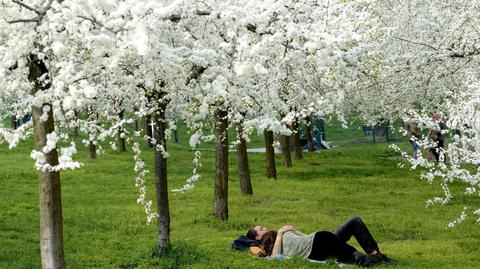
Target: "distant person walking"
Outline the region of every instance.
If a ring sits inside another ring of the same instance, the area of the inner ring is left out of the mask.
[[[434,123],[438,123],[438,129],[437,127],[431,128],[428,134],[428,136],[432,144],[432,145],[429,149],[429,155],[428,159],[429,161],[433,160],[434,157],[437,162],[441,161],[440,160],[440,153],[444,150],[445,142],[445,135],[443,131],[446,130],[446,125],[445,125],[443,117],[437,114],[433,114],[432,119]],[[443,155],[443,162],[445,157]]]
[[[416,160],[418,157],[418,152],[420,147],[419,144],[419,140],[421,137],[420,130],[417,123],[416,122],[411,120],[408,120],[404,122],[404,127],[407,132],[407,136],[412,147],[413,151],[412,157]]]

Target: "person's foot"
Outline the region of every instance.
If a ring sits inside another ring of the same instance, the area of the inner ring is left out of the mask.
[[[393,265],[395,264],[393,260],[389,258],[385,255],[379,252],[378,252],[374,254],[365,254],[358,252],[357,252],[353,254],[355,262],[356,265],[360,267],[372,267],[380,265]]]
[[[395,263],[396,262],[392,259],[387,257],[387,255],[378,252],[374,254],[369,254],[366,259],[375,264],[381,264],[394,265]]]
[[[355,253],[354,256],[355,260],[355,264],[360,267],[370,267],[374,266],[374,257],[361,253]]]

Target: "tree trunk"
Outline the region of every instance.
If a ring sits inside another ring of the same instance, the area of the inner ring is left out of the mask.
[[[96,144],[93,143],[96,138],[97,133],[96,128],[92,130],[90,125],[88,129],[87,127],[87,130],[95,132],[93,133],[87,133],[88,139],[89,140],[88,145],[88,156],[90,160],[96,159]],[[98,114],[93,112],[91,107],[88,107],[87,112],[87,119],[89,123],[89,125],[91,121],[98,121]]]
[[[228,129],[227,131],[228,125],[227,112],[220,109],[216,109],[214,117],[215,125],[216,151],[216,171],[215,175],[214,198],[214,215],[222,220],[228,220]]]
[[[96,159],[96,145],[92,142],[94,141],[89,140],[88,149],[88,155],[89,159]]]
[[[79,134],[78,131],[78,127],[73,127],[72,130],[73,136],[74,138],[78,138]]]
[[[243,123],[239,123],[237,126],[237,138],[240,142],[237,146],[237,160],[239,173],[240,187],[242,193],[249,195],[253,194],[252,185],[251,181],[249,168],[247,148],[247,144],[242,134],[243,132]]]
[[[176,126],[173,132],[174,134],[174,141],[177,145],[179,143],[178,134],[178,130]]]
[[[121,127],[120,127],[118,131],[119,147],[119,151],[122,152],[126,152],[126,147],[125,140],[124,135],[125,137],[124,130],[123,126]],[[124,111],[122,110],[119,114],[119,118],[122,122],[123,119]],[[123,136],[122,138],[122,134],[123,132]]]
[[[157,211],[159,217],[158,222],[157,247],[159,254],[163,253],[170,247],[170,226],[169,203],[168,195],[167,172],[167,158],[166,153],[167,149],[165,132],[166,130],[166,116],[165,118],[166,103],[160,105],[159,110],[154,116],[155,125],[154,134],[157,145],[163,146],[163,148],[157,146],[154,151],[155,161],[155,185],[156,189]]]
[[[123,130],[122,132],[121,128],[118,132],[119,146],[119,151],[122,152],[126,152],[126,148],[125,139],[126,138],[122,137]]]
[[[11,116],[11,125],[12,129],[15,129],[13,130],[17,129],[17,121],[16,116]]]
[[[312,128],[311,124],[312,124],[310,117],[306,117],[306,122],[305,126],[307,143],[308,151],[310,152],[314,152],[315,150],[313,141]]]
[[[63,239],[63,222],[61,196],[60,173],[48,170],[39,172],[39,200],[40,222],[40,246],[42,265],[43,269],[65,269]],[[34,130],[36,147],[37,151],[41,151],[47,142],[47,135],[54,131],[54,125],[53,110],[51,104],[43,104],[43,107],[32,106],[33,126]],[[44,76],[48,71],[43,61],[39,60],[36,55],[30,55],[28,79],[34,83],[33,93],[44,90],[51,85],[43,85],[43,82],[38,81],[40,77]],[[53,166],[58,165],[58,154],[56,148],[45,154],[45,164]],[[46,105],[51,108],[48,112],[46,121],[42,121],[43,109]]]
[[[302,159],[302,155],[303,151],[301,145],[300,130],[299,126],[298,119],[296,119],[293,124],[292,127],[292,131],[294,132],[292,135],[293,139],[293,143],[295,151],[295,155],[296,159]]]
[[[290,136],[284,135],[280,135],[280,141],[282,153],[282,157],[283,165],[286,167],[291,167],[292,165],[291,152],[290,141]]]
[[[153,144],[152,143],[151,138],[153,138],[152,128],[151,115],[147,115],[145,118],[145,133],[147,137],[147,142],[146,140],[147,145],[151,148],[153,148]]]
[[[272,131],[266,130],[264,130],[264,134],[266,150],[266,174],[267,178],[271,178],[276,179],[277,177],[276,173],[275,154],[273,144],[274,140],[274,136]]]
[[[77,127],[75,122],[75,126],[72,129],[72,131],[74,138],[78,138],[79,134],[78,129],[78,125]],[[79,118],[78,117],[78,112],[76,111],[74,111],[75,119]]]
[[[139,122],[138,118],[135,118],[134,121],[134,129],[136,132],[139,131],[139,124],[138,120]]]

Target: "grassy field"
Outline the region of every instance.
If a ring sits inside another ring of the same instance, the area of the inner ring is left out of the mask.
[[[368,225],[383,251],[397,261],[395,268],[480,268],[480,226],[474,224],[473,217],[452,230],[445,228],[449,221],[457,218],[466,199],[475,199],[468,202],[478,204],[478,197],[466,198],[458,195],[448,206],[425,208],[425,199],[441,194],[438,185],[429,185],[418,178],[418,172],[397,168],[396,155],[383,143],[374,145],[367,143],[360,130],[345,131],[331,125],[326,136],[341,146],[334,149],[305,154],[303,160],[295,160],[292,168],[281,168],[281,158],[277,155],[278,181],[268,180],[264,175],[264,156],[260,154],[249,154],[254,192],[253,196],[240,195],[235,153],[230,157],[229,221],[217,221],[212,214],[214,155],[208,144],[202,154],[201,179],[194,190],[184,194],[170,193],[172,250],[163,257],[157,257],[153,250],[155,243],[155,224],[146,225],[142,207],[135,203],[138,191],[134,184],[132,151],[123,154],[108,150],[106,154],[93,161],[86,159],[86,151],[82,146],[77,156],[85,164],[82,169],[62,173],[65,253],[67,266],[71,268],[339,268],[334,263],[314,264],[298,259],[279,261],[268,261],[231,249],[232,240],[245,233],[252,224],[257,223],[276,229],[287,223],[306,233],[322,230],[332,230],[353,215],[360,215]],[[0,146],[0,268],[40,268],[37,175],[30,157],[33,142],[24,142],[16,149],[9,152],[5,145]],[[193,153],[187,146],[186,137],[181,129],[180,144],[169,144],[169,188],[179,188],[191,174]],[[151,166],[154,154],[144,147],[144,159]],[[149,197],[153,198],[153,174],[149,178]],[[261,137],[252,140],[252,146],[261,146]],[[453,195],[461,193],[461,186],[453,186]]]

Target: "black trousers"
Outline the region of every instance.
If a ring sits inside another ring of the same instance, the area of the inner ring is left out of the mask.
[[[443,149],[444,147],[444,140],[435,140],[436,144],[437,145],[433,147],[429,149],[429,150],[435,158],[438,163],[440,160],[440,149]]]
[[[348,263],[355,263],[363,254],[359,253],[354,247],[346,243],[353,235],[360,245],[367,254],[375,251],[380,252],[377,244],[373,237],[364,223],[359,217],[354,217],[349,220],[337,228],[336,232],[321,231],[316,233],[313,242],[312,250],[308,258],[314,260],[322,261],[330,257],[336,258],[339,262]]]

